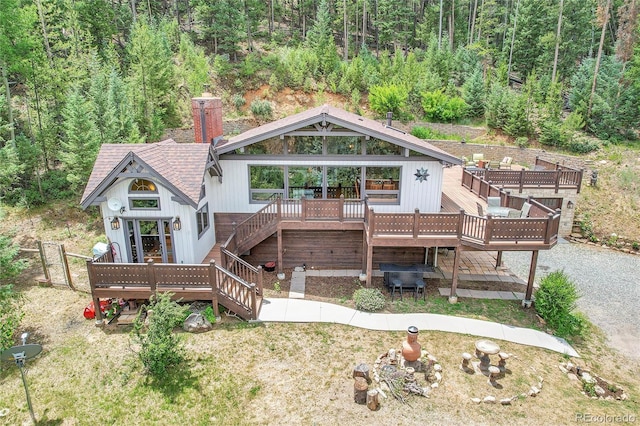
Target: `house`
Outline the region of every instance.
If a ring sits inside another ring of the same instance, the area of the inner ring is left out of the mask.
[[[442,169],[444,163],[459,164],[460,160],[424,141],[391,126],[325,105],[261,126],[226,140],[221,140],[222,116],[219,112],[220,100],[215,98],[196,98],[193,103],[206,102],[203,113],[195,106],[196,135],[203,135],[199,140],[215,140],[214,144],[202,143],[179,144],[171,140],[142,145],[103,144],[81,200],[83,209],[91,205],[100,206],[107,236],[116,248],[116,257],[125,262],[144,262],[151,258],[158,262],[181,263],[201,263],[215,243],[228,237],[234,223],[239,223],[277,197],[285,199],[366,199],[377,212],[439,212],[441,204]],[[356,259],[343,259],[344,266],[359,267],[362,263]],[[305,259],[294,258],[285,265],[302,264]],[[313,259],[306,259],[308,265],[316,263]],[[332,266],[325,263],[317,266]]]
[[[224,274],[218,280],[238,279],[240,272],[224,276],[225,270],[244,261],[243,271],[276,259],[278,269],[305,264],[318,267],[362,269],[364,280],[370,284],[373,267],[383,263],[429,263],[438,247],[451,247],[458,258],[459,250],[532,250],[549,249],[556,243],[559,214],[539,203],[533,203],[531,219],[482,218],[458,209],[442,213],[442,206],[448,203],[443,194],[443,167],[462,163],[458,158],[424,141],[393,127],[391,121],[379,122],[328,105],[324,105],[260,126],[228,139],[223,139],[221,101],[206,94],[192,101],[196,143],[179,144],[172,140],[142,145],[105,144],[101,148],[81,201],[82,207],[99,206],[104,219],[105,231],[114,248],[116,262],[194,264],[206,262],[208,253],[217,243],[228,257],[218,272]],[[454,266],[451,297],[454,301],[458,269]],[[506,206],[513,202],[509,195],[502,195]]]

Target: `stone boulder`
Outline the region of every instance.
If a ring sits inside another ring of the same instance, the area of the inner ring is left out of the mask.
[[[194,333],[198,333],[207,331],[213,328],[212,324],[200,313],[191,313],[184,322],[183,326],[183,330]]]

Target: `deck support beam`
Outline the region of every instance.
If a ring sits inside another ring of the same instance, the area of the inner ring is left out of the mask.
[[[283,251],[282,234],[282,230],[280,226],[278,226],[277,233],[277,250],[278,254],[277,265],[278,274],[282,274],[283,272]]]
[[[533,287],[535,276],[535,272],[537,267],[537,263],[539,251],[535,250],[536,251],[532,251],[532,255],[530,268],[527,286],[525,298],[522,302],[522,306],[526,308],[531,307],[532,303],[532,299]]]
[[[495,267],[496,269],[502,266],[502,251],[498,251],[497,254],[496,261],[496,265]]]
[[[367,245],[366,256],[366,281],[365,285],[366,287],[370,287],[372,283],[372,267],[373,261],[372,263],[373,253],[373,246],[369,241],[365,244]]]
[[[452,281],[451,292],[449,298],[449,303],[457,303],[457,294],[458,274],[460,257],[461,253],[460,252],[461,250],[459,246],[454,247],[454,259],[452,275]]]

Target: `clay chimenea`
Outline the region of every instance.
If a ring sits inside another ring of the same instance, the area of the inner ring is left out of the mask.
[[[421,345],[417,342],[418,332],[418,328],[414,326],[411,326],[408,328],[407,339],[402,345],[402,355],[405,360],[411,362],[416,361],[420,358],[421,354]]]

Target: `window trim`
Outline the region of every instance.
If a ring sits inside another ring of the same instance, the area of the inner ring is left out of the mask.
[[[160,197],[128,197],[129,209],[131,211],[138,211],[151,210],[156,211],[161,209]],[[136,207],[132,204],[136,201],[146,201],[149,200],[153,200],[157,202],[157,207]]]
[[[208,202],[207,202],[195,212],[196,218],[196,228],[198,235],[198,240],[208,231],[211,226],[211,220],[209,216]],[[206,218],[206,223],[204,227],[200,230],[202,222],[201,221],[203,217]]]

